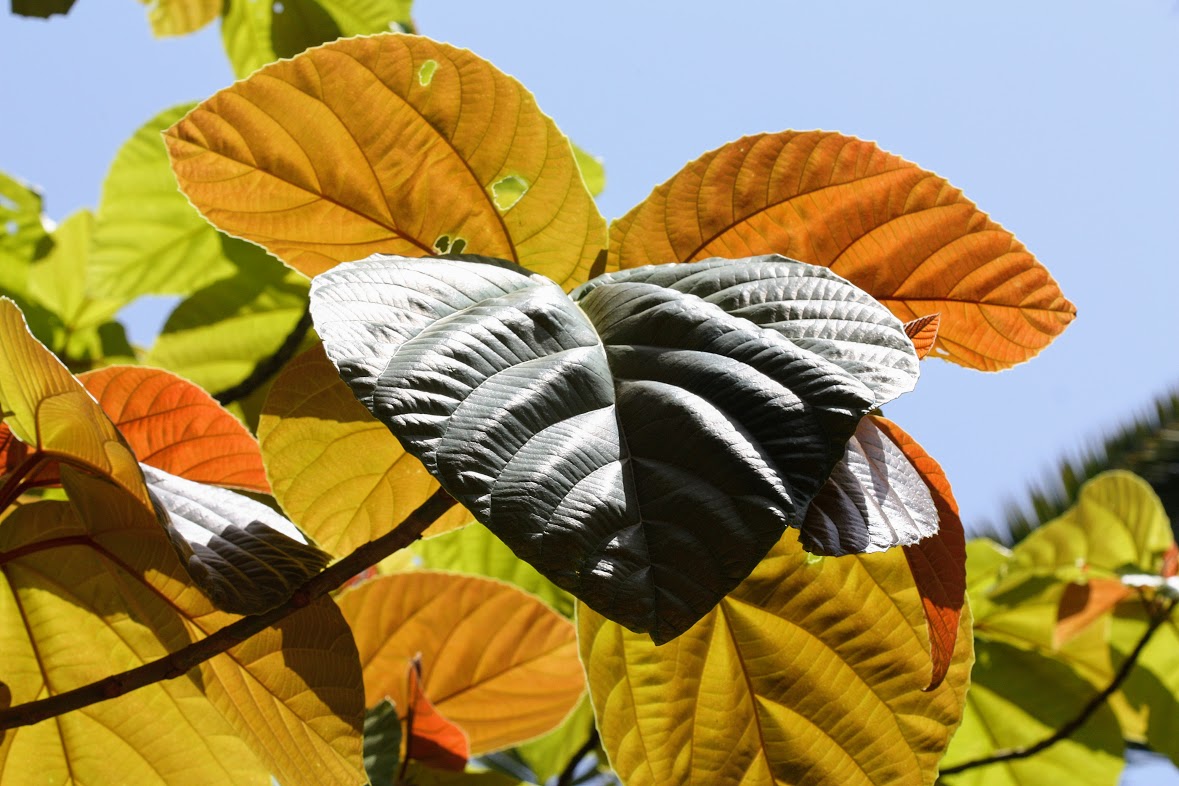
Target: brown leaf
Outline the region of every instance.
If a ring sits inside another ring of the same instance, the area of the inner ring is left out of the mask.
[[[910,321],[904,324],[906,334],[913,342],[918,358],[925,358],[933,348],[936,342],[940,321],[940,314],[936,313]]]
[[[1056,626],[1053,633],[1053,645],[1059,647],[1076,637],[1090,625],[1113,610],[1116,605],[1133,594],[1133,590],[1117,579],[1091,578],[1084,584],[1070,583],[1065,587],[1060,599]]]
[[[407,668],[407,694],[409,698],[406,717],[406,760],[414,760],[433,768],[446,771],[463,772],[470,755],[470,745],[463,730],[445,718],[430,702],[421,685],[421,658],[414,658]]]

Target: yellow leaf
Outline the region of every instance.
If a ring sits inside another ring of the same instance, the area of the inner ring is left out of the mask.
[[[404,714],[406,664],[420,652],[425,693],[440,713],[467,732],[472,756],[499,749],[537,737],[558,726],[576,705],[584,690],[584,676],[578,658],[574,626],[535,598],[507,584],[478,577],[422,571],[384,576],[366,582],[338,597],[341,608],[353,629],[364,666],[366,702],[370,706],[389,696]]]
[[[275,497],[292,521],[329,553],[340,557],[389,531],[429,497],[439,487],[418,459],[406,453],[396,438],[359,403],[319,346],[315,347],[292,360],[277,377],[266,400],[257,432],[267,473]],[[472,521],[466,510],[458,506],[433,525],[427,534],[434,535]]]
[[[969,615],[965,613],[947,680],[928,692],[931,667],[921,601],[902,551],[809,561],[790,530],[736,591],[686,633],[661,647],[578,604],[579,640],[602,740],[615,770],[628,786],[674,784],[874,784],[932,784],[938,761],[960,719],[972,656]]]
[[[35,450],[29,460],[54,459],[78,465],[110,477],[139,500],[148,510],[152,509],[136,457],[99,405],[58,359],[31,335],[20,311],[10,299],[0,297],[0,406],[6,412],[5,421],[17,438]]]
[[[363,713],[360,666],[347,625],[332,601],[323,599],[184,675],[57,718],[7,732],[0,748],[0,779],[6,784],[36,772],[41,783],[58,773],[54,782],[161,784],[267,784],[270,771],[286,786],[336,784],[352,786],[363,781],[360,732]],[[64,468],[61,477],[72,502],[44,501],[18,508],[4,520],[0,535],[0,671],[15,704],[62,692],[159,658],[203,638],[237,618],[217,610],[192,584],[158,523],[123,491],[106,480]]]
[[[440,253],[474,253],[516,261],[570,288],[584,281],[596,256],[605,244],[605,224],[585,187],[571,145],[520,84],[469,52],[415,36],[393,34],[337,41],[267,67],[205,101],[164,134],[181,189],[211,222],[226,232],[257,242],[307,276],[379,252],[415,257]]]
[[[1074,319],[1075,311],[1049,274],[1014,236],[995,223],[945,180],[867,142],[832,132],[785,132],[746,137],[719,148],[690,163],[610,228],[610,266],[626,268],[654,263],[694,261],[714,256],[734,258],[777,252],[809,263],[827,266],[874,296],[904,322],[939,311],[941,323],[934,355],[977,370],[999,370],[1031,358],[1055,338]]]
[[[201,29],[219,16],[223,0],[141,0],[148,8],[148,16],[154,35],[160,37],[185,35]]]

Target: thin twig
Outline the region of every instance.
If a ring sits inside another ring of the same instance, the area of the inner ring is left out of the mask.
[[[556,786],[572,786],[577,768],[583,759],[595,749],[599,742],[599,734],[596,725],[592,730],[587,740],[573,755],[568,763],[559,776]]]
[[[308,303],[305,307],[298,321],[274,353],[258,362],[248,376],[240,382],[213,395],[214,399],[223,406],[244,399],[271,379],[294,355],[312,326],[312,320]]]
[[[984,757],[941,769],[940,776],[952,775],[975,768],[1001,762],[1026,759],[1068,738],[1082,727],[1089,719],[1119,688],[1129,675],[1141,654],[1159,627],[1169,619],[1174,603],[1169,602],[1152,616],[1146,630],[1107,686],[1091,698],[1075,716],[1048,736],[1032,745],[1000,750]]]
[[[332,591],[366,568],[419,539],[425,529],[456,503],[446,492],[440,489],[390,532],[359,547],[350,554],[304,583],[287,602],[267,612],[244,617],[208,636],[164,657],[144,665],[51,697],[24,703],[0,710],[0,730],[25,726],[119,696],[160,681],[183,676],[196,666],[239,644]]]

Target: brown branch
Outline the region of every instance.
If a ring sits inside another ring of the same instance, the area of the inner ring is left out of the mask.
[[[558,778],[557,786],[572,786],[577,768],[581,761],[595,749],[600,741],[596,724],[585,743],[575,752]]]
[[[119,696],[160,681],[180,677],[196,666],[237,645],[334,590],[366,568],[419,539],[426,528],[456,503],[446,492],[440,489],[390,532],[357,548],[350,554],[307,581],[283,604],[267,612],[244,617],[206,637],[160,659],[72,690],[43,699],[24,703],[0,710],[0,730],[25,726]]]
[[[223,406],[244,399],[263,385],[276,374],[294,355],[312,326],[312,320],[308,303],[305,307],[298,321],[274,353],[258,362],[248,376],[240,382],[213,395],[214,399]]]
[[[1159,627],[1169,619],[1175,602],[1168,602],[1152,616],[1146,630],[1107,686],[1089,700],[1076,715],[1048,736],[1032,745],[1000,750],[984,757],[941,769],[939,777],[956,774],[971,769],[997,763],[1024,759],[1039,753],[1068,738],[1082,727],[1089,719],[1119,688],[1128,677],[1141,654]]]

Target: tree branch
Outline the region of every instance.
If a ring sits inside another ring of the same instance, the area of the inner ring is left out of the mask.
[[[0,730],[25,726],[119,696],[154,683],[183,676],[194,667],[239,644],[332,591],[366,568],[419,539],[426,528],[457,502],[440,488],[390,532],[357,548],[350,554],[305,582],[285,603],[267,612],[244,617],[206,637],[155,661],[54,696],[21,704],[0,710]]]
[[[292,358],[312,326],[312,320],[308,302],[296,324],[284,339],[281,345],[269,356],[259,361],[247,377],[235,385],[216,393],[212,397],[223,406],[244,399],[264,384],[272,377]]]
[[[1146,630],[1107,686],[1089,700],[1076,715],[1047,737],[1031,745],[1000,750],[984,757],[941,769],[939,777],[956,774],[971,769],[997,763],[1024,759],[1039,753],[1068,738],[1082,727],[1089,719],[1119,688],[1129,675],[1141,654],[1159,627],[1169,619],[1175,602],[1168,602],[1152,616]]]
[[[577,768],[581,761],[595,749],[599,742],[599,734],[596,725],[592,729],[586,742],[575,752],[566,766],[560,774],[556,786],[572,786]]]

